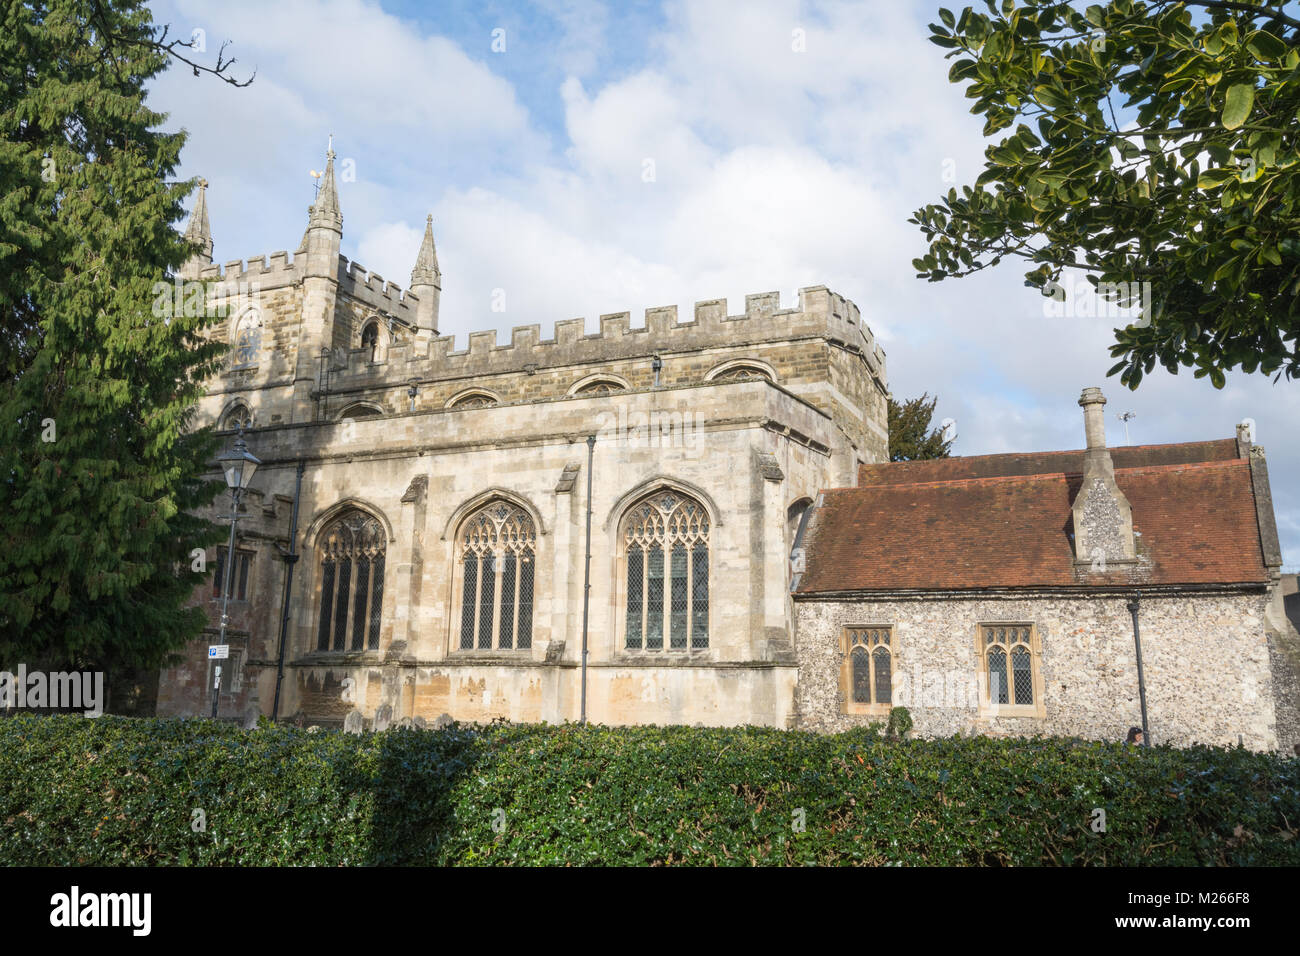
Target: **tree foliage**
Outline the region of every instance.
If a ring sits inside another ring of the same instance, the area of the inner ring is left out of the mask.
[[[1084,9],[1051,0],[987,0],[988,12],[941,10],[930,40],[951,51],[950,81],[965,86],[972,112],[985,117],[985,136],[1011,130],[987,150],[985,169],[973,184],[915,212],[914,219],[930,244],[928,254],[913,261],[920,277],[933,281],[977,272],[1011,255],[1027,260],[1026,285],[1051,292],[1065,267],[1083,269],[1105,298],[1126,306],[1149,291],[1150,305],[1138,320],[1116,331],[1112,370],[1132,389],[1159,363],[1172,373],[1189,366],[1221,389],[1226,369],[1300,376],[1300,21],[1279,2],[1118,0]]]
[[[157,130],[165,117],[146,108],[144,86],[169,62],[146,8],[137,0],[4,3],[0,33],[0,475],[4,475],[5,513],[0,539],[0,661],[149,666],[199,632],[205,616],[185,604],[199,576],[191,568],[191,550],[220,538],[220,530],[191,512],[211,501],[219,483],[202,478],[215,448],[211,430],[190,428],[201,380],[215,371],[220,346],[200,335],[209,319],[176,311],[167,320],[151,312],[153,285],[178,268],[193,251],[174,228],[191,184],[170,182],[185,135]]]
[[[953,438],[945,438],[943,427],[932,429],[930,423],[939,397],[929,398],[927,392],[920,397],[898,403],[892,397],[888,401],[889,456],[891,461],[907,461],[949,457]]]

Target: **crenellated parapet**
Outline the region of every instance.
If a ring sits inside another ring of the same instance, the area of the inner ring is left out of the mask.
[[[598,332],[586,334],[584,318],[556,321],[551,338],[543,338],[540,324],[513,327],[508,343],[500,344],[496,330],[469,333],[467,349],[453,350],[453,336],[431,338],[428,353],[421,354],[412,343],[398,341],[389,348],[386,363],[372,364],[368,350],[356,349],[346,353],[346,364],[336,364],[331,372],[331,387],[338,388],[391,380],[506,374],[560,366],[619,361],[648,355],[807,338],[825,338],[859,354],[877,380],[885,382],[885,353],[861,319],[857,305],[821,285],[800,289],[798,308],[782,308],[778,291],[747,295],[744,313],[730,315],[726,298],[696,302],[691,319],[682,321],[675,305],[647,309],[643,326],[632,328],[630,312],[601,314]],[[414,297],[407,293],[399,299],[400,290],[372,274],[362,283],[359,274],[345,291],[368,303],[397,315]]]
[[[271,290],[297,284],[303,277],[300,264],[285,251],[277,251],[270,254],[229,261],[223,267],[216,264],[206,266],[199,271],[199,279],[215,283],[214,296],[220,298]],[[361,265],[340,255],[337,276],[339,291],[375,310],[400,317],[413,323],[419,297]]]

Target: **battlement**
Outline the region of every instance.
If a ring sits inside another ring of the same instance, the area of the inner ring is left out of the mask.
[[[255,283],[262,290],[295,284],[300,278],[300,271],[288,252],[282,250],[266,255],[251,256],[248,260],[230,260],[223,267],[214,263],[201,269],[198,275],[201,280],[215,281],[221,284],[216,291],[218,295],[232,294]]]
[[[247,293],[251,287],[260,292],[292,285],[303,279],[300,264],[285,251],[277,251],[268,255],[251,256],[246,260],[230,260],[223,266],[213,263],[199,271],[199,279],[219,283],[214,295],[221,297]],[[377,310],[404,317],[413,322],[418,296],[340,254],[337,276],[340,291]]]
[[[647,308],[643,327],[632,328],[629,312],[601,314],[598,333],[585,334],[585,319],[578,318],[556,321],[552,339],[542,339],[540,324],[514,327],[508,344],[499,344],[496,330],[470,332],[466,350],[453,351],[453,336],[431,338],[428,353],[418,353],[416,345],[405,341],[391,345],[386,362],[370,363],[368,350],[355,349],[330,373],[333,388],[413,378],[509,373],[538,368],[634,358],[651,353],[748,344],[798,337],[822,336],[860,352],[872,372],[884,382],[885,354],[869,329],[862,325],[857,305],[821,285],[800,289],[798,308],[781,308],[779,291],[746,295],[744,313],[729,316],[727,299],[696,301],[691,320],[680,321],[676,305]],[[347,274],[352,284],[343,290],[394,311],[408,308],[407,302],[419,301],[408,292],[399,299],[402,290],[370,274],[364,280],[349,267]]]
[[[340,291],[374,308],[383,310],[391,314],[408,316],[414,322],[415,304],[419,301],[417,296],[360,265],[340,255],[338,277]]]

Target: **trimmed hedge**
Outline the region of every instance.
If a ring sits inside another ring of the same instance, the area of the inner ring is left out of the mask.
[[[1214,747],[1144,749],[1058,738],[893,740],[866,729],[833,736],[750,727],[730,729],[494,725],[347,735],[268,725],[253,731],[206,721],[21,716],[0,720],[0,863],[50,865],[192,864],[205,865],[506,864],[1295,865],[1300,864],[1300,760]],[[1094,807],[1105,809],[1105,833],[1093,833]]]

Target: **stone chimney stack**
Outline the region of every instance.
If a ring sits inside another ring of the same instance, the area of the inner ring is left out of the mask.
[[[1078,403],[1084,410],[1084,417],[1086,448],[1090,453],[1097,450],[1106,452],[1104,409],[1107,400],[1098,387],[1089,387],[1084,389]]]
[[[1081,486],[1073,504],[1073,518],[1076,562],[1091,571],[1105,571],[1110,564],[1129,564],[1135,561],[1136,555],[1130,504],[1116,483],[1113,462],[1105,441],[1104,407],[1107,401],[1099,387],[1084,388],[1078,403],[1083,408],[1086,446]]]

